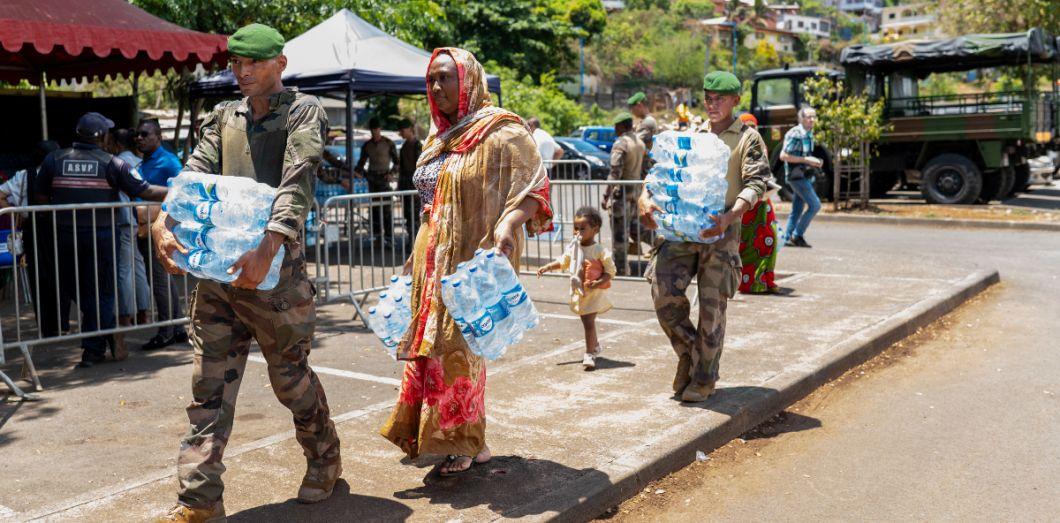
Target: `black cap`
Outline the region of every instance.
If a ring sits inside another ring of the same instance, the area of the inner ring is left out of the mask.
[[[406,119],[403,119],[399,120],[397,128],[399,129],[403,129],[412,128],[413,126],[412,122],[410,120]]]
[[[83,115],[79,120],[76,127],[76,133],[80,136],[86,138],[99,138],[108,132],[108,130],[114,127],[114,122],[97,112],[90,112]]]

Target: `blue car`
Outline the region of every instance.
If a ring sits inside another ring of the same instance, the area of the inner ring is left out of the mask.
[[[590,143],[606,153],[610,153],[616,137],[613,127],[595,126],[582,126],[574,133],[574,137],[580,138]]]

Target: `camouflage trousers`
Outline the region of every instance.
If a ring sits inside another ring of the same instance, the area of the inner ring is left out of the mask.
[[[654,305],[660,325],[678,356],[690,354],[692,362],[690,373],[694,382],[702,385],[715,383],[719,377],[719,363],[724,343],[727,300],[733,297],[739,285],[740,263],[738,252],[740,225],[738,221],[726,231],[725,238],[712,244],[667,241],[657,238],[646,277],[650,283]],[[690,317],[690,303],[685,292],[694,277],[698,281],[699,317],[698,326],[693,326]]]
[[[617,275],[622,276],[629,275],[630,271],[627,262],[627,257],[630,239],[635,236],[639,225],[636,201],[626,194],[630,189],[626,187],[619,187],[614,190],[613,197],[609,211],[612,236],[612,254],[617,270]]]
[[[277,399],[292,412],[298,440],[310,465],[316,467],[338,466],[339,442],[322,386],[307,362],[315,323],[314,290],[305,273],[305,262],[301,252],[293,253],[290,242],[281,272],[280,284],[271,292],[241,289],[211,281],[202,281],[197,286],[191,313],[192,327],[191,341],[194,349],[194,366],[192,382],[192,403],[186,408],[191,426],[182,442],[178,458],[179,501],[187,506],[202,507],[221,499],[224,487],[221,476],[225,469],[222,458],[232,430],[237,396],[252,340],[256,340],[267,363],[269,379]]]

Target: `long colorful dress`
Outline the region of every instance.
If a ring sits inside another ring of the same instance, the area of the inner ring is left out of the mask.
[[[517,208],[528,197],[538,201],[538,211],[525,226],[530,235],[551,229],[552,212],[549,200],[549,183],[535,144],[522,119],[511,112],[491,106],[482,67],[470,53],[456,48],[435,49],[431,62],[444,52],[456,61],[459,83],[458,123],[452,124],[438,111],[432,98],[428,96],[434,126],[418,162],[414,182],[424,199],[426,219],[417,236],[413,253],[412,323],[398,347],[398,357],[407,361],[397,404],[379,432],[412,457],[422,454],[477,455],[485,445],[484,397],[486,378],[485,361],[471,352],[439,296],[440,277],[453,273],[457,263],[471,259],[476,249],[493,247],[495,229],[503,217]],[[522,238],[519,230],[511,262],[518,268]]]
[[[777,222],[771,200],[765,197],[743,215],[742,220],[740,250],[741,261],[743,266],[739,291],[743,293],[756,294],[772,292],[776,287],[774,280],[774,273],[777,257]]]

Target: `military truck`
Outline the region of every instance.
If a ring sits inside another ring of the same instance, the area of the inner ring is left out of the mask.
[[[1060,41],[1038,28],[1022,33],[973,35],[937,40],[916,40],[886,44],[849,46],[841,54],[842,71],[821,66],[784,68],[758,72],[753,79],[751,110],[758,120],[779,180],[783,178],[783,164],[778,160],[784,133],[797,123],[796,109],[805,103],[803,81],[818,74],[845,79],[848,92],[885,100],[884,118],[889,128],[875,145],[870,165],[872,195],[878,197],[899,184],[920,190],[929,202],[968,204],[999,199],[1026,188],[1030,172],[1028,161],[1050,150],[1060,150],[1060,107],[1057,83],[1057,68],[1060,63]],[[1004,67],[1023,73],[1025,89],[1018,91],[932,96],[919,96],[919,80],[938,73],[966,71]],[[829,151],[819,151],[826,158],[825,175],[818,183],[819,194],[830,197],[832,184]],[[1043,69],[1051,76],[1051,89],[1038,91],[1035,81]]]

